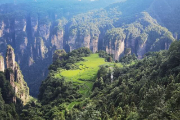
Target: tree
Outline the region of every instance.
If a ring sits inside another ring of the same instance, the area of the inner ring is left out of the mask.
[[[66,54],[65,50],[56,50],[53,55],[53,62],[54,62],[58,60],[64,60],[64,57]]]

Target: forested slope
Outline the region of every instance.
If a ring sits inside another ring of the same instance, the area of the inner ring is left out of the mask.
[[[177,0],[173,0],[169,3],[168,0],[115,0],[111,1],[107,0],[91,1],[78,1],[74,0],[70,1],[60,0],[47,0],[44,2],[41,0],[22,2],[25,0],[12,2],[14,3],[2,4],[0,6],[1,11],[0,16],[0,52],[2,56],[5,56],[5,50],[7,45],[10,44],[15,49],[16,59],[20,65],[23,74],[27,83],[30,88],[30,94],[37,97],[38,93],[38,90],[42,80],[45,79],[48,73],[48,67],[52,62],[52,57],[55,50],[59,49],[63,49],[67,52],[83,47],[87,47],[94,53],[97,51],[104,50],[109,54],[113,54],[113,59],[118,60],[124,56],[126,50],[130,50],[131,54],[135,54],[138,58],[142,58],[145,53],[151,51],[156,51],[168,49],[170,45],[175,39],[179,39],[179,14],[178,14],[180,2]]]
[[[89,95],[85,97],[79,92],[80,87],[72,81],[66,81],[66,78],[53,78],[57,70],[51,71],[48,78],[42,83],[40,90],[39,98],[39,102],[34,102],[30,103],[25,107],[21,116],[24,119],[28,119],[33,116],[34,120],[37,117],[43,119],[57,119],[76,120],[80,119],[85,120],[91,120],[89,119],[98,120],[100,119],[105,120],[142,120],[146,119],[149,120],[176,120],[180,119],[179,113],[180,111],[180,90],[179,86],[180,80],[180,41],[175,41],[177,42],[173,42],[168,51],[152,52],[146,54],[142,60],[137,60],[134,56],[128,55],[121,59],[123,67],[115,64],[113,66],[113,82],[110,69],[112,66],[101,66],[97,73],[97,77],[94,81],[93,87]],[[58,63],[54,62],[60,65],[61,67],[57,68],[58,70],[62,68],[62,62]],[[36,110],[38,112],[32,112]]]

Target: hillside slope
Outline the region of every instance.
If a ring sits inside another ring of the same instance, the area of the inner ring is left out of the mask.
[[[55,71],[51,69],[51,71],[48,77],[42,84],[40,89],[39,102],[41,103],[33,102],[28,104],[24,109],[21,117],[26,120],[33,115],[33,118],[49,119],[76,120],[80,119],[83,120],[89,120],[91,119],[96,120],[100,119],[105,120],[145,120],[179,120],[180,118],[179,113],[180,115],[180,90],[179,86],[180,82],[180,51],[180,41],[176,41],[171,45],[169,50],[157,52],[150,52],[141,60],[134,59],[134,56],[128,55],[120,61],[127,60],[121,64],[124,66],[113,65],[113,70],[111,69],[112,65],[104,66],[104,65],[100,67],[97,73],[97,80],[94,79],[93,89],[89,92],[88,96],[84,96],[81,87],[80,88],[82,79],[77,80],[72,77],[71,81],[67,76],[74,76],[74,71],[70,70],[71,75],[70,73],[64,74],[58,72],[66,64],[62,65],[59,61],[60,68],[59,66]],[[84,58],[90,60],[90,58],[96,56],[96,54]],[[92,81],[86,81],[82,84],[87,84]],[[65,77],[62,77],[57,76],[57,73],[61,75]],[[82,64],[90,61],[83,61]],[[34,110],[39,111],[34,114]],[[84,88],[88,90],[88,87]],[[128,64],[133,62],[133,64]],[[77,82],[79,84],[74,84]]]
[[[168,49],[170,45],[175,39],[179,39],[180,30],[179,23],[179,10],[180,2],[177,0],[173,0],[170,2],[167,0],[128,0],[106,6],[114,1],[102,3],[102,1],[86,2],[81,1],[73,2],[61,1],[57,2],[53,1],[49,2],[39,2],[12,4],[6,4],[0,5],[1,12],[0,17],[0,51],[1,55],[5,56],[5,50],[7,45],[10,44],[15,49],[16,59],[22,70],[22,72],[27,83],[30,88],[30,95],[37,96],[39,87],[42,80],[46,78],[48,72],[47,68],[52,62],[53,52],[57,49],[64,49],[68,52],[81,47],[85,47],[90,48],[93,53],[100,50],[104,50],[108,53],[113,54],[113,59],[118,60],[124,55],[125,50],[130,50],[131,54],[135,54],[138,58],[142,58],[145,53],[151,51],[156,51]],[[103,9],[99,8],[106,7]]]

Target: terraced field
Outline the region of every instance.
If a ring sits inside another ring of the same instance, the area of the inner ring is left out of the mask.
[[[70,81],[73,82],[74,85],[80,85],[79,93],[81,93],[82,94],[84,98],[88,97],[92,89],[93,85],[93,84],[97,78],[97,74],[100,67],[98,66],[104,65],[109,66],[111,67],[115,65],[113,64],[117,64],[119,66],[123,66],[119,63],[115,63],[105,62],[105,60],[104,58],[100,58],[98,54],[92,54],[88,57],[83,57],[84,61],[81,61],[75,64],[78,66],[78,69],[74,70],[66,70],[62,69],[58,71],[55,75],[56,78],[63,77],[64,77],[66,82]],[[69,104],[68,108],[72,108],[72,106],[76,103],[71,103],[73,104]]]

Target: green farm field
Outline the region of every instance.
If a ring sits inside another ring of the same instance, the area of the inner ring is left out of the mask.
[[[74,70],[68,70],[62,69],[58,71],[55,75],[56,78],[64,77],[66,82],[73,82],[73,84],[78,85],[82,86],[81,87],[79,91],[84,97],[87,97],[91,91],[93,86],[93,84],[97,78],[97,74],[100,67],[98,67],[102,65],[111,66],[109,67],[114,66],[115,63],[105,62],[105,60],[104,58],[100,58],[98,54],[91,54],[91,55],[87,57],[83,57],[84,61],[81,61],[77,63],[75,63],[78,67],[78,69]],[[119,63],[117,63],[118,66],[123,66]]]

